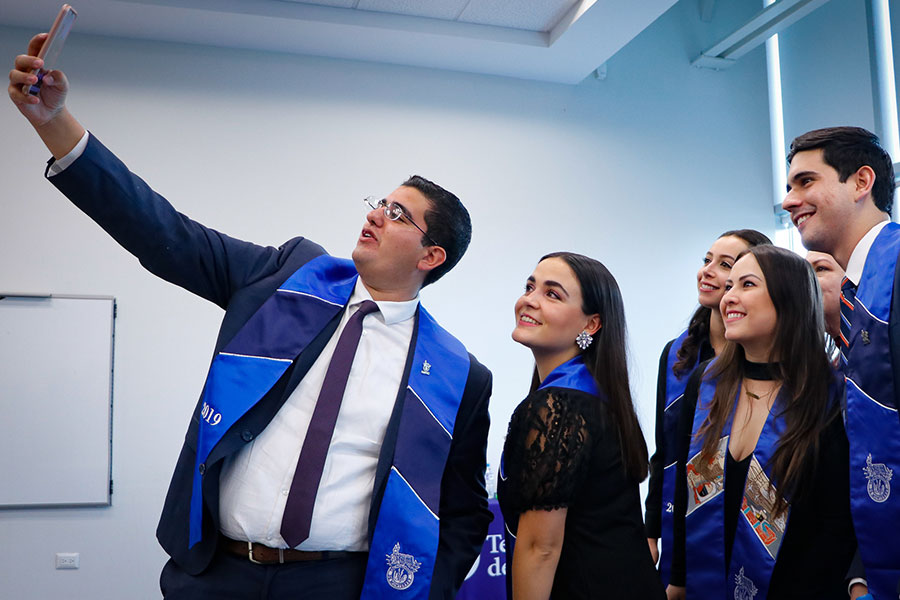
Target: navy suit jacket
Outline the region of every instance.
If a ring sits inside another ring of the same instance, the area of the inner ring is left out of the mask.
[[[277,287],[305,263],[326,252],[322,247],[300,236],[275,249],[238,240],[204,226],[177,212],[168,202],[134,174],[92,135],[83,154],[63,172],[50,178],[52,183],[154,274],[219,305],[226,311],[216,340],[215,353],[225,346]],[[491,388],[491,373],[470,354],[471,366],[455,425],[449,456],[441,479],[440,535],[430,599],[452,598],[483,544],[491,517],[484,488],[485,450],[489,425],[488,404]],[[201,405],[195,407],[168,492],[156,534],[161,544],[174,561],[192,575],[204,571],[213,559],[219,536],[219,481],[223,460],[253,440],[265,428],[311,366],[338,326],[340,312],[298,358],[271,390],[227,432],[208,457],[203,481],[204,511],[202,540],[188,549],[189,510]],[[377,466],[368,532],[371,540],[392,459],[412,356],[410,351]],[[418,323],[418,313],[412,339],[414,344]]]

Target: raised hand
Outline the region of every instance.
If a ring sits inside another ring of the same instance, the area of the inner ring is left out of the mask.
[[[22,87],[33,85],[39,79],[31,71],[43,68],[43,61],[36,57],[47,37],[48,33],[40,33],[30,40],[26,53],[15,57],[14,68],[10,71],[8,93],[11,100],[32,125],[55,157],[60,158],[69,152],[77,143],[84,133],[84,129],[66,110],[65,102],[69,87],[68,80],[62,71],[54,70],[44,73],[39,93],[35,96],[25,93]]]
[[[9,76],[10,83],[8,90],[10,98],[24,116],[36,127],[43,126],[58,115],[63,110],[68,89],[68,82],[62,71],[56,70],[44,73],[39,94],[35,96],[24,93],[22,88],[38,82],[38,77],[32,71],[43,67],[43,62],[37,55],[47,37],[47,33],[41,33],[32,38],[25,54],[15,57],[14,67]]]

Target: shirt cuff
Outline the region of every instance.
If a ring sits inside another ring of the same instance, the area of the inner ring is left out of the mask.
[[[51,177],[60,173],[70,166],[76,160],[81,156],[85,149],[89,138],[89,134],[86,130],[82,137],[72,150],[66,155],[58,160],[53,161],[49,166],[47,176]]]
[[[858,577],[851,579],[848,585],[847,592],[848,590],[848,596],[850,595],[850,591],[853,585],[857,584],[857,583],[867,586],[867,580],[863,578]]]

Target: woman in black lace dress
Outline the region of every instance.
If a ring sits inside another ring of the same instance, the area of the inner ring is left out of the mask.
[[[515,409],[506,439],[498,491],[500,503],[511,538],[508,543],[507,579],[513,600],[618,597],[639,600],[665,598],[644,534],[637,484],[647,476],[648,452],[632,403],[626,362],[624,309],[616,281],[601,263],[578,254],[556,253],[542,257],[515,308],[517,322],[512,339],[532,349],[536,365],[531,394]]]

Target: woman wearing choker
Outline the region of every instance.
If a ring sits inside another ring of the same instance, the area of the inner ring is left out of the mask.
[[[659,572],[664,586],[668,584],[672,557],[672,521],[675,485],[675,449],[676,427],[683,393],[690,374],[699,364],[718,354],[725,344],[725,328],[719,309],[719,303],[724,293],[725,282],[738,255],[749,248],[762,244],[771,244],[770,239],[755,229],[729,230],[719,236],[706,253],[696,277],[699,306],[691,317],[688,328],[680,336],[666,344],[660,357],[657,383],[656,424],[656,450],[650,460],[650,477],[648,493],[645,503],[645,526],[647,539],[654,561],[659,559]],[[662,547],[661,558],[659,551],[660,539]]]
[[[697,370],[688,383],[681,418],[675,513],[675,550],[668,598],[713,599],[775,598],[846,599],[845,576],[856,547],[849,507],[848,447],[840,412],[843,379],[831,367],[824,351],[824,325],[821,295],[813,270],[806,261],[789,251],[772,246],[759,246],[746,251],[733,266],[720,307],[724,317],[726,344],[717,359]]]
[[[497,492],[509,535],[507,542],[507,583],[511,600],[581,599],[598,598],[598,589],[636,600],[666,598],[644,538],[638,486],[647,474],[648,452],[632,402],[626,361],[624,308],[617,283],[605,267],[596,260],[573,253],[555,253],[543,257],[527,281],[524,292],[515,305],[516,326],[511,337],[532,350],[536,365],[530,394],[513,412],[504,447]]]

